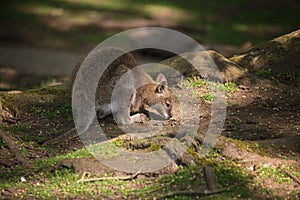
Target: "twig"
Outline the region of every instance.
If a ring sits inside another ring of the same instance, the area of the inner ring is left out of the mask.
[[[239,183],[223,188],[211,190],[201,190],[203,191],[195,190],[181,190],[173,191],[161,196],[159,196],[159,199],[164,199],[166,198],[175,196],[180,195],[189,195],[198,196],[207,195],[211,195],[224,192],[231,190],[231,189],[245,184],[249,182],[248,181],[244,181],[244,182]]]
[[[88,175],[91,173],[87,172],[83,172],[82,176],[81,177],[77,182],[77,183],[86,182],[100,181],[111,180],[131,180],[137,177],[140,173],[140,171],[139,171],[136,173],[128,176],[124,176],[110,177],[105,177],[93,178],[89,178],[85,179],[86,175]]]
[[[300,179],[293,174],[293,173],[286,169],[287,170],[284,170],[285,173],[297,183],[300,185]]]

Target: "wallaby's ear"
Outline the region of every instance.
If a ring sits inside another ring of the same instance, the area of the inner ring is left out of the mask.
[[[160,82],[157,86],[156,91],[156,92],[160,94],[164,92],[163,91],[167,88],[167,82],[165,81]]]
[[[156,92],[161,94],[168,86],[167,80],[165,76],[165,75],[160,73],[156,79],[157,82],[159,83],[156,89]]]
[[[167,83],[167,80],[164,74],[160,73],[156,79],[156,81],[160,83],[163,82],[163,81]]]

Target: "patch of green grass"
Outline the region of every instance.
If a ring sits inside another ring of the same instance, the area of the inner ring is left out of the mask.
[[[190,88],[197,88],[202,87],[207,85],[207,81],[208,80],[197,77],[190,77],[192,78],[188,78],[188,83],[190,84]]]
[[[68,94],[68,90],[67,86],[63,85],[59,86],[55,86],[41,87],[35,89],[31,89],[24,91],[24,93],[31,94],[47,95],[51,94],[53,95],[64,96]],[[50,82],[54,81],[54,78],[49,78],[49,80],[45,82],[41,83],[44,84],[48,84],[46,83]]]
[[[72,111],[72,107],[70,103],[63,104],[59,105],[50,105],[44,104],[40,103],[42,104],[38,104],[30,105],[29,108],[29,112],[32,114],[36,114],[42,118],[47,118],[51,119],[56,118],[61,118],[65,120],[66,121],[72,121],[73,119]]]
[[[248,141],[243,141],[238,139],[228,138],[227,138],[229,141],[234,143],[238,148],[242,150],[247,150],[245,151],[256,153],[263,156],[268,154],[268,152],[263,146],[256,142]]]
[[[0,188],[14,188],[24,192],[21,197],[25,198],[42,199],[69,198],[76,198],[85,197],[93,199],[99,197],[99,195],[118,196],[125,198],[139,199],[160,197],[162,195],[177,190],[195,189],[200,188],[206,185],[204,176],[203,165],[199,164],[186,167],[180,166],[178,170],[175,174],[168,175],[164,175],[155,180],[146,178],[140,179],[134,179],[129,181],[115,180],[109,180],[84,183],[76,183],[79,177],[73,169],[63,169],[52,171],[43,169],[53,166],[60,160],[70,157],[81,157],[90,156],[86,149],[82,149],[71,153],[51,158],[44,159],[35,163],[41,171],[33,176],[25,177],[28,182],[21,182],[15,179],[23,174],[19,174],[0,183]],[[202,159],[207,160],[203,163],[209,163],[213,165],[217,179],[220,188],[229,186],[236,183],[250,179],[248,175],[244,173],[241,169],[232,162],[227,160],[215,160],[219,156],[221,152],[213,151],[208,157]],[[203,199],[209,199],[216,198],[218,199],[239,198],[252,199],[252,194],[246,186],[239,186],[227,192],[210,196],[203,196]],[[181,195],[170,199],[191,199],[191,196]]]
[[[290,72],[286,72],[278,73],[275,75],[277,76],[279,80],[287,80],[292,82],[293,83],[300,83],[300,73],[298,73],[294,71]]]
[[[231,96],[232,93],[236,91],[237,91],[237,87],[235,83],[230,82],[228,83],[223,84],[217,83],[212,83],[212,86],[211,87],[213,91],[216,91],[225,92],[227,96]]]
[[[235,83],[229,82],[230,83],[225,83],[224,85],[226,94],[227,93],[231,93],[237,91],[237,85]]]
[[[83,149],[80,149],[70,153],[58,156],[47,158],[45,158],[41,160],[36,161],[35,165],[36,165],[39,170],[43,170],[45,168],[53,166],[58,162],[64,159],[69,158],[77,158],[90,157],[92,156],[90,152],[85,148],[81,148]]]
[[[249,175],[240,168],[237,166],[232,162],[228,160],[224,160],[223,162],[218,165],[216,165],[215,173],[216,173],[218,184],[219,182],[220,186],[225,187],[232,185],[234,183],[241,182],[249,179],[250,178]]]
[[[272,78],[273,74],[274,73],[270,70],[272,69],[261,69],[260,71],[259,69],[256,73],[257,76],[265,78]]]
[[[274,167],[262,167],[258,169],[258,174],[261,178],[265,179],[268,178],[272,178],[275,182],[280,183],[291,183],[292,181],[290,177],[285,173],[279,169]]]
[[[77,175],[73,169],[61,169],[55,171],[37,174],[31,177],[26,177],[27,182],[18,182],[16,183],[4,181],[3,183],[0,183],[0,188],[16,188],[23,191],[21,198],[46,199],[57,199],[57,197],[62,198],[70,199],[85,198],[95,199],[105,195],[113,196],[117,193],[123,195],[128,194],[132,189],[130,182],[126,181],[122,181],[110,180],[88,183],[77,183],[80,177]],[[37,176],[42,177],[37,180]]]
[[[29,131],[31,127],[31,125],[26,123],[22,123],[24,124],[15,124],[8,126],[6,126],[0,125],[0,128],[5,131],[10,131],[14,133],[24,132],[25,133]]]
[[[214,101],[213,100],[217,97],[210,92],[208,91],[204,94],[200,95],[200,97],[203,101],[208,102]]]
[[[231,96],[232,93],[236,91],[237,91],[237,87],[235,83],[227,83],[223,84],[211,82],[209,82],[205,79],[203,79],[199,77],[193,77],[189,78],[185,81],[183,81],[182,86],[188,89],[193,89],[195,90],[194,94],[197,96],[201,96],[199,97],[204,101],[209,102],[213,101],[216,97],[214,93],[217,92],[222,92],[226,93],[227,96]],[[200,94],[197,90],[197,88],[201,88],[205,90],[205,92],[204,94]]]
[[[84,148],[83,148],[76,151],[66,154],[63,155],[46,158],[40,160],[34,161],[32,163],[35,167],[35,171],[41,172],[46,169],[53,167],[55,164],[64,159],[69,158],[75,158],[90,157],[92,156],[89,151]],[[21,176],[32,171],[34,169],[25,169],[21,166],[19,165],[15,167],[13,171],[7,171],[7,169],[1,169],[0,167],[0,178],[7,181],[3,181],[2,186],[0,181],[0,188],[5,186],[3,185],[8,184],[12,184],[13,186],[17,178],[17,182],[18,181],[20,176]]]
[[[171,175],[166,175],[159,178],[156,182],[141,189],[135,191],[138,197],[142,199],[147,195],[148,197],[152,195],[155,197],[159,197],[164,194],[169,193],[176,190],[196,189],[206,185],[204,174],[203,164],[212,165],[215,170],[215,174],[217,179],[218,185],[219,188],[226,187],[230,186],[234,184],[239,183],[250,180],[250,176],[245,172],[238,166],[233,162],[226,159],[220,160],[221,153],[217,150],[213,150],[207,157],[201,159],[197,165],[193,165],[186,167],[181,166],[175,174]],[[203,195],[200,199],[231,199],[237,198],[254,199],[252,192],[249,188],[243,185],[231,189],[230,191],[210,196]],[[191,196],[184,195],[180,195],[169,199],[191,199]]]
[[[262,70],[258,70],[256,73],[257,76],[270,79],[275,79],[284,82],[294,83],[296,84],[300,83],[300,74],[294,71],[288,72],[282,72],[278,73],[273,71],[270,69],[260,69]]]
[[[30,134],[31,126],[31,125],[27,123],[22,123],[24,124],[15,124],[7,126],[4,126],[0,125],[0,127],[2,130],[9,131],[19,136],[22,141],[27,142],[33,142],[33,141],[37,142],[41,142],[45,141],[45,139],[44,137],[40,135],[36,135]]]
[[[22,141],[27,142],[34,142],[41,143],[45,141],[46,139],[45,137],[37,135],[24,134],[23,133],[20,137]]]
[[[151,143],[150,150],[153,151],[157,151],[161,149],[161,145],[156,143]]]
[[[6,145],[0,137],[0,147],[5,147]]]
[[[44,181],[40,180],[40,181],[34,181],[34,177],[27,178],[29,182],[33,181],[32,185],[31,183],[18,183],[16,186],[21,189],[25,189],[26,192],[22,195],[23,198],[46,199],[56,199],[58,195],[61,198],[71,198],[71,199],[82,196],[92,198],[95,192],[94,188],[93,188],[88,184],[77,184],[76,182],[79,178],[72,169],[62,169],[60,170],[56,170],[51,173],[44,174]]]
[[[0,166],[0,188],[10,188],[14,186],[17,182],[19,182],[21,176],[25,175],[24,174],[32,172],[32,169],[26,168],[20,165],[16,165],[13,169],[14,170],[9,170],[5,167],[1,165]]]
[[[155,181],[149,184],[147,184],[143,187],[139,189],[135,189],[127,192],[127,194],[130,194],[136,196],[136,198],[141,199],[152,197],[155,198],[162,197],[160,196],[166,194],[175,190],[174,187],[177,190],[182,189],[180,190],[196,188],[203,186],[206,184],[203,175],[204,177],[203,169],[201,166],[193,165],[194,166],[184,167],[181,166],[175,174],[169,175],[165,175],[159,178]],[[181,196],[182,199],[185,196]]]

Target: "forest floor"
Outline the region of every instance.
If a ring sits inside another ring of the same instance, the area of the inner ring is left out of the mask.
[[[227,188],[241,182],[242,184],[222,192],[218,191],[210,195],[201,194],[204,198],[211,199],[237,198],[242,199],[299,199],[300,159],[300,117],[299,113],[300,97],[297,85],[286,85],[273,80],[275,84],[271,86],[249,86],[230,84],[225,84],[223,89],[226,93],[227,105],[227,111],[224,129],[218,143],[209,155],[203,159],[196,156],[197,149],[189,150],[189,155],[177,162],[175,167],[168,167],[158,172],[148,173],[140,173],[135,176],[109,169],[93,159],[78,137],[55,144],[47,144],[48,141],[74,128],[70,101],[70,97],[64,85],[32,90],[21,92],[6,92],[1,95],[5,123],[0,128],[13,135],[18,141],[16,146],[29,161],[25,166],[16,159],[5,143],[1,142],[0,161],[1,190],[0,197],[4,199],[24,198],[28,199],[37,198],[82,199],[97,198],[101,199],[144,198],[142,199],[162,198],[168,196],[186,199],[192,198],[189,193],[176,194],[171,191],[191,190],[202,191],[207,189],[204,169],[207,163],[213,166],[217,182],[217,188]],[[203,133],[207,130],[210,119],[211,105],[213,98],[206,89],[206,83],[198,78],[192,78],[183,86],[193,89],[200,106],[199,124]],[[138,151],[142,149],[148,151],[157,151],[163,145],[157,141],[141,147],[134,143],[118,140],[116,144],[129,151]],[[109,117],[99,122],[109,140],[118,137],[122,132],[113,122],[113,118]],[[128,180],[111,179],[86,183],[76,183],[84,172],[89,172],[91,177],[127,177]],[[138,124],[142,129],[148,126],[147,122],[143,124]],[[169,126],[169,123],[159,122],[160,126]]]
[[[242,51],[251,46],[299,28],[299,0],[281,1],[228,1],[225,5],[211,1],[192,1],[188,3],[181,1],[151,1],[143,0],[129,3],[121,0],[109,1],[89,1],[77,0],[41,1],[33,0],[27,2],[17,0],[4,2],[0,9],[0,42],[3,56],[9,54],[8,60],[14,62],[8,66],[4,63],[0,63],[0,88],[7,91],[0,92],[1,116],[0,134],[6,141],[0,140],[0,199],[163,199],[167,197],[173,199],[300,199],[300,102],[299,79],[284,83],[279,81],[266,70],[258,71],[256,75],[272,81],[273,85],[236,85],[230,83],[222,87],[226,95],[227,107],[225,124],[217,144],[205,158],[199,157],[198,151],[202,144],[197,138],[184,155],[175,163],[157,172],[132,174],[113,170],[94,159],[78,137],[51,144],[46,143],[70,130],[74,127],[70,94],[64,84],[66,76],[36,76],[22,74],[16,68],[24,69],[20,64],[37,65],[32,71],[39,71],[47,74],[52,66],[45,68],[40,67],[46,60],[39,54],[40,63],[36,61],[36,56],[31,60],[27,53],[31,51],[40,52],[40,48],[44,48],[47,52],[44,56],[52,63],[52,53],[62,54],[60,50],[75,51],[76,55],[59,55],[64,59],[68,58],[73,65],[79,55],[86,53],[101,41],[123,30],[143,26],[162,26],[182,31],[201,43],[205,43],[227,57]],[[113,118],[109,117],[99,122],[107,137],[117,146],[131,152],[154,152],[175,137],[173,133],[153,141],[130,141],[122,140],[122,131],[113,122]],[[206,83],[197,78],[191,78],[185,86],[193,89],[200,108],[199,124],[201,133],[205,133],[209,127],[211,107],[214,97],[206,88]],[[169,128],[181,122],[176,120],[171,122],[157,121],[158,126]],[[208,166],[213,169],[212,175],[217,181],[212,187],[207,176]],[[144,130],[150,122],[135,125]],[[97,181],[79,182],[90,178],[103,178]],[[6,47],[13,47],[18,51],[8,52]],[[25,46],[25,51],[20,53],[20,45]],[[17,53],[23,60],[17,60]],[[270,9],[261,11],[265,6]],[[56,62],[56,69],[61,69]],[[66,63],[59,63],[65,67]],[[30,51],[26,47],[30,45]]]

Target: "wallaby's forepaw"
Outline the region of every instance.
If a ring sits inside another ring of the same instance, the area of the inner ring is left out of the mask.
[[[148,116],[146,114],[140,113],[140,122],[145,122],[149,120]]]
[[[148,119],[147,115],[146,115],[142,113],[140,113],[130,116],[132,122],[134,123],[135,122],[139,123],[147,121]]]

